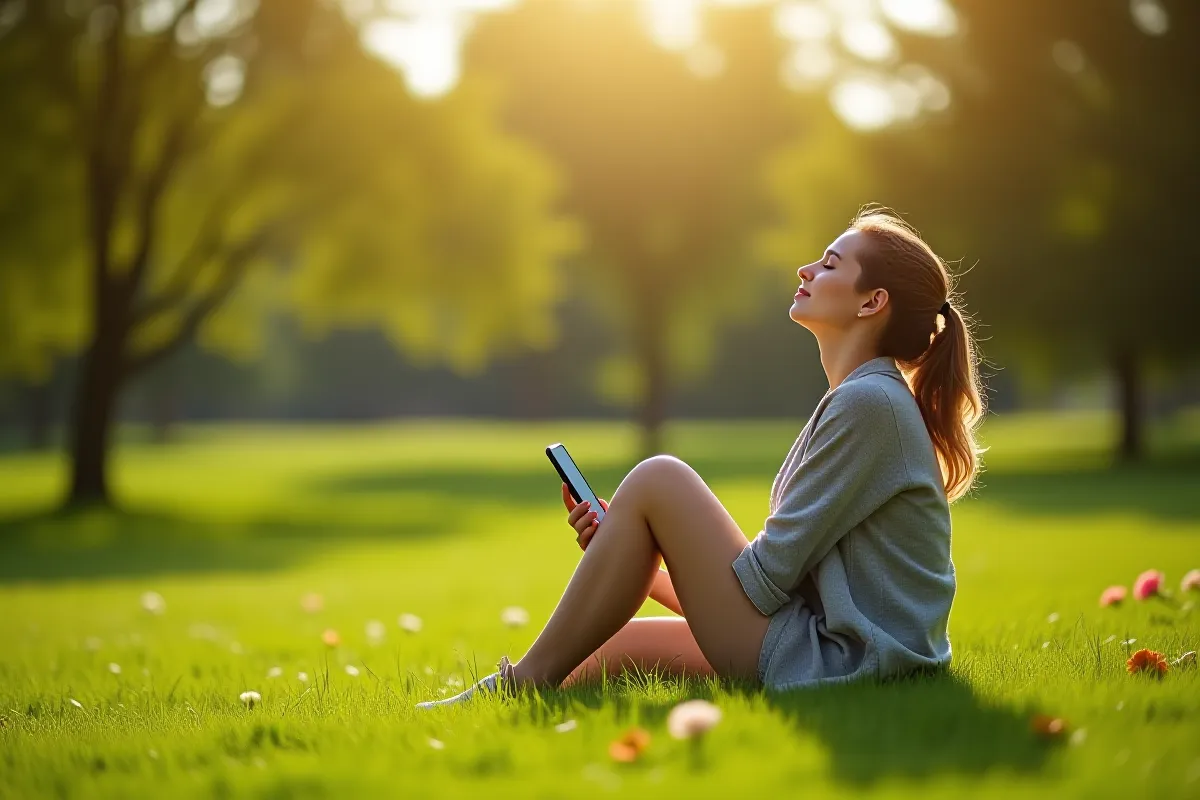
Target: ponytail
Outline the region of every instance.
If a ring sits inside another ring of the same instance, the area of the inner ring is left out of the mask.
[[[885,208],[867,206],[853,220],[850,227],[865,234],[869,243],[859,257],[862,272],[859,289],[879,287],[887,289],[893,312],[879,342],[882,354],[894,358],[914,395],[938,459],[948,500],[952,502],[970,492],[980,469],[979,456],[985,451],[978,446],[976,434],[986,409],[977,367],[977,352],[971,328],[957,304],[945,302],[953,290],[950,274],[943,262],[908,223]],[[946,319],[941,331],[937,329],[937,317]]]
[[[948,500],[952,502],[966,494],[971,488],[979,471],[979,456],[983,451],[977,446],[976,431],[984,416],[985,404],[980,388],[973,336],[958,308],[951,303],[943,330],[934,334],[927,350],[910,364],[902,365],[902,370],[916,400],[937,455]]]

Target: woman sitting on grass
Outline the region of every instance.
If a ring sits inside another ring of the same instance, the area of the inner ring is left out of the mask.
[[[681,460],[662,454],[640,462],[620,483],[600,527],[587,503],[574,504],[564,485],[563,497],[584,554],[551,617],[523,658],[512,664],[505,656],[496,671],[456,696],[419,707],[461,702],[481,692],[567,685],[630,669],[739,679],[777,690],[947,665],[952,655],[946,627],[955,591],[949,504],[970,490],[979,467],[974,431],[984,413],[972,337],[960,310],[950,303],[951,277],[941,260],[908,224],[884,209],[864,209],[817,261],[797,270],[801,282],[789,316],[815,335],[830,386],[788,454],[773,483],[765,526],[750,543],[699,475]],[[683,617],[632,618],[648,595]]]

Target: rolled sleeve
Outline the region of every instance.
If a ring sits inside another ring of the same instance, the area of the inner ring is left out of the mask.
[[[769,579],[751,545],[747,545],[733,563],[733,568],[747,596],[761,613],[768,616],[773,614],[790,599],[788,594]]]

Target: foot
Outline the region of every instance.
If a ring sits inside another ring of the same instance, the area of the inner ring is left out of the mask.
[[[510,689],[516,685],[513,668],[507,656],[503,656],[497,666],[498,671],[486,676],[456,695],[440,700],[427,701],[416,704],[415,709],[430,709],[435,707],[462,703],[482,694],[498,694]]]

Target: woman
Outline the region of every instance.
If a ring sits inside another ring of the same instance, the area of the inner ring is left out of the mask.
[[[829,387],[776,475],[764,527],[750,543],[698,474],[683,461],[659,455],[639,463],[618,486],[599,533],[595,511],[563,494],[584,555],[549,620],[527,653],[515,664],[503,657],[498,670],[457,696],[418,707],[460,702],[481,692],[567,684],[629,669],[728,677],[780,689],[872,676],[880,678],[950,662],[947,622],[955,590],[949,504],[970,490],[979,468],[975,432],[983,412],[973,339],[961,313],[948,299],[952,281],[943,262],[909,225],[885,209],[867,208],[817,261],[797,270],[801,282],[789,316],[816,336]],[[648,595],[683,617],[632,618]]]

